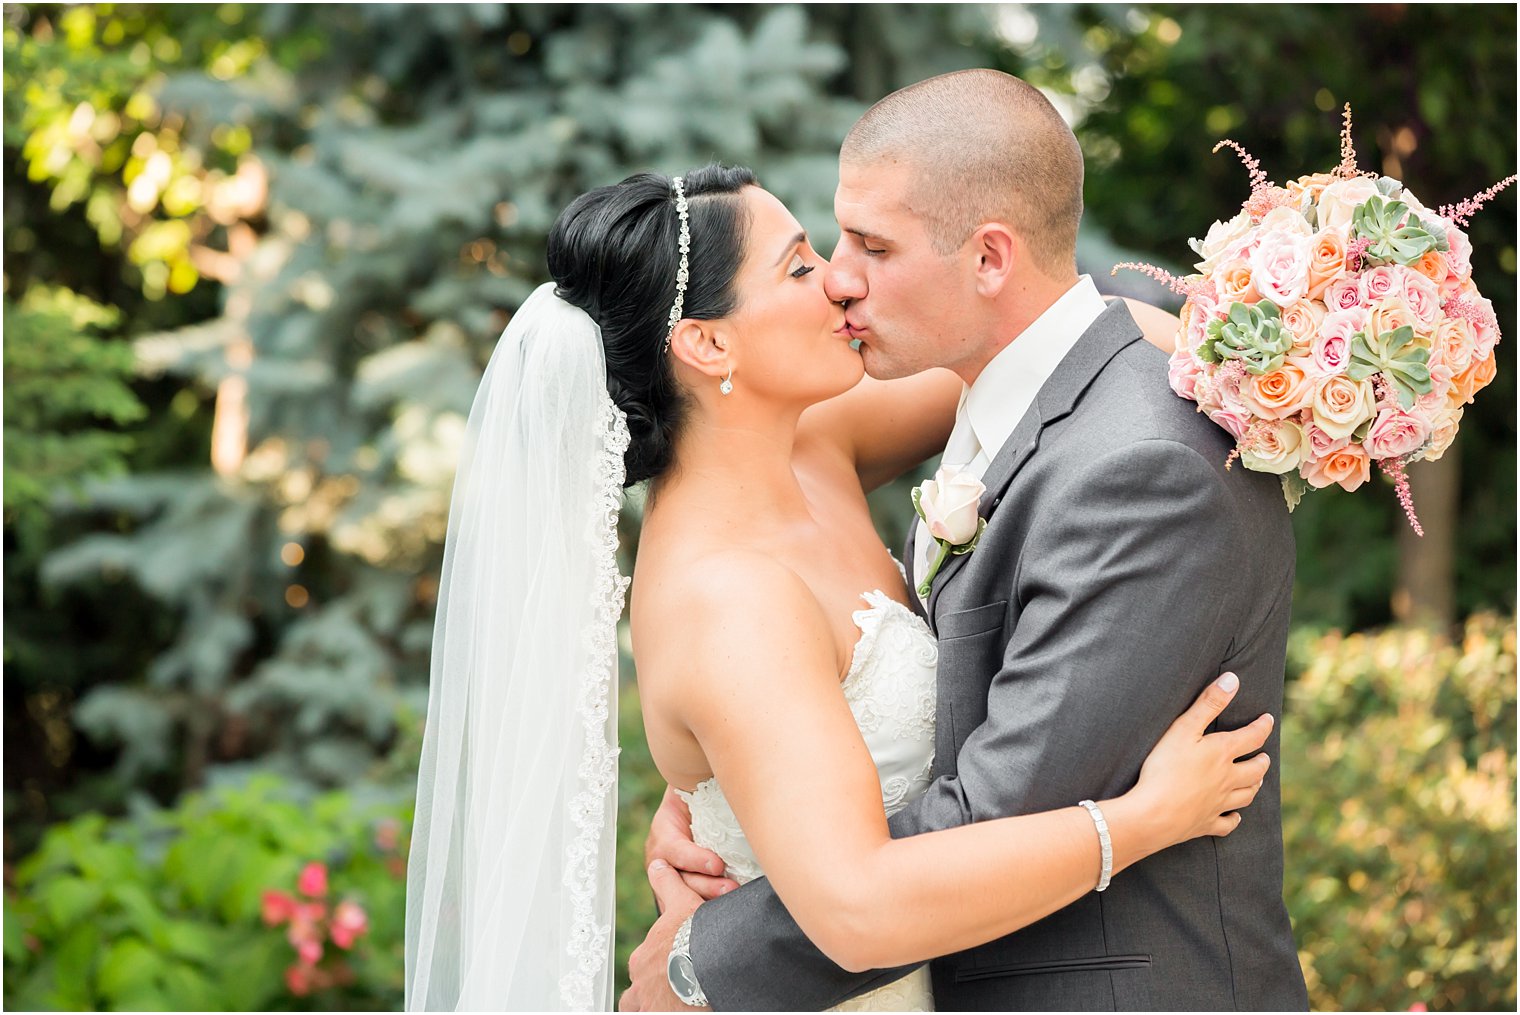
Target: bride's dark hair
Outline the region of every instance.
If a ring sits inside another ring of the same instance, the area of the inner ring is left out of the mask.
[[[679,220],[671,178],[659,174],[641,173],[581,195],[562,212],[551,229],[547,244],[547,264],[559,296],[587,313],[599,326],[605,351],[608,390],[627,417],[632,441],[626,455],[626,486],[668,470],[687,405],[674,375],[673,358],[663,350],[679,264]],[[713,320],[730,314],[738,303],[734,284],[743,256],[749,218],[739,192],[757,180],[748,168],[711,164],[682,177],[689,208],[689,277],[682,317]]]

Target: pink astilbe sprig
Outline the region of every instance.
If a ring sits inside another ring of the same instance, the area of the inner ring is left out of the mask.
[[[1344,179],[1349,179],[1359,174],[1356,159],[1356,154],[1352,137],[1352,118],[1351,105],[1348,101],[1344,106],[1343,111],[1344,124],[1341,134],[1341,162],[1333,174]]]
[[[1398,410],[1401,406],[1396,389],[1390,384],[1382,373],[1372,375],[1371,379],[1376,401],[1376,407],[1379,411],[1390,410]]]
[[[1467,226],[1472,216],[1499,193],[1518,180],[1516,175],[1511,175],[1479,193],[1456,204],[1442,206],[1436,214],[1462,227]]]
[[[1417,535],[1423,537],[1423,530],[1419,523],[1414,510],[1409,482],[1403,463],[1395,458],[1378,460],[1379,467],[1394,481],[1396,494],[1405,511],[1412,528]]]
[[[1184,297],[1191,297],[1197,295],[1213,295],[1213,285],[1203,276],[1178,277],[1157,266],[1136,262],[1122,262],[1115,265],[1111,272],[1111,276],[1116,275],[1120,269],[1128,269],[1142,273],[1165,285],[1173,292]]]
[[[1259,161],[1249,154],[1242,145],[1231,139],[1225,139],[1217,143],[1211,151],[1216,154],[1221,148],[1228,147],[1235,151],[1250,174],[1252,197],[1256,196],[1258,192],[1266,189],[1272,186],[1265,171],[1261,169]]]
[[[1498,333],[1499,329],[1497,317],[1489,303],[1476,300],[1466,294],[1460,294],[1444,302],[1441,308],[1446,317],[1465,319],[1476,330],[1488,328]]]
[[[1347,245],[1344,260],[1347,271],[1353,274],[1362,271],[1362,260],[1368,247],[1371,246],[1372,240],[1364,236],[1350,241]]]
[[[1244,205],[1244,209],[1254,222],[1258,222],[1276,207],[1297,206],[1298,200],[1291,192],[1284,188],[1269,185],[1253,192]]]

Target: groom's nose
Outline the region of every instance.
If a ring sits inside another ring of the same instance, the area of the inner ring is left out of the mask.
[[[843,250],[842,245],[834,250],[834,255],[824,275],[824,290],[829,299],[841,304],[864,298],[867,292],[864,274],[848,251]]]

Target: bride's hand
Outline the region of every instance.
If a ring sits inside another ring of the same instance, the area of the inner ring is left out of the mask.
[[[1238,730],[1205,733],[1238,692],[1239,678],[1228,672],[1206,688],[1193,705],[1174,722],[1143,763],[1138,784],[1124,796],[1152,820],[1157,850],[1200,836],[1226,836],[1241,822],[1240,810],[1254,801],[1271,763],[1268,755],[1259,752],[1273,730],[1273,717],[1266,713]]]

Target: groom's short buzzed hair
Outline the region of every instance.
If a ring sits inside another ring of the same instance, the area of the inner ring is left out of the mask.
[[[1074,270],[1076,235],[1082,211],[1083,159],[1076,137],[1047,98],[1037,89],[1012,75],[985,69],[974,69],[937,76],[896,91],[877,102],[854,125],[841,147],[841,162],[871,164],[888,158],[908,164],[915,171],[908,198],[909,208],[926,222],[935,250],[946,255],[958,249],[978,226],[989,221],[1004,221],[1024,238],[1037,265],[1046,273],[1059,278]]]

